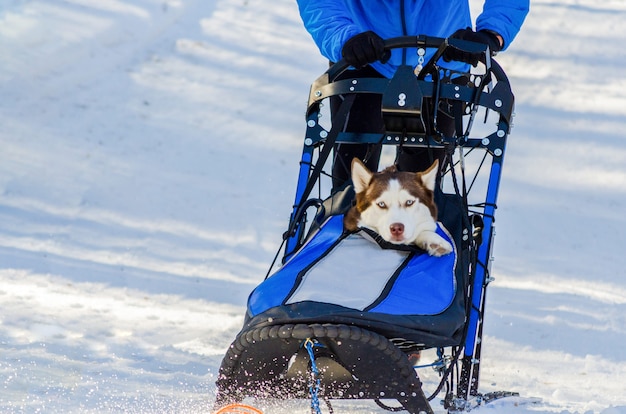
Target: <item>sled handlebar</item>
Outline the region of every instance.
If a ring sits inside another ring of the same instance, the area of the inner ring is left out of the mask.
[[[513,96],[508,78],[500,65],[492,59],[487,45],[469,41],[451,38],[443,38],[421,35],[391,38],[384,41],[386,50],[413,48],[436,48],[435,52],[428,61],[424,62],[416,80],[425,87],[422,92],[423,96],[431,96],[435,93],[442,97],[447,97],[467,102],[479,103],[473,90],[466,90],[467,94],[460,94],[453,93],[449,96],[451,92],[447,90],[432,89],[433,81],[426,79],[426,75],[432,75],[432,79],[440,79],[440,67],[438,62],[448,48],[452,47],[463,51],[480,55],[479,61],[484,65],[485,72],[480,77],[484,83],[474,87],[482,90],[487,84],[491,88],[495,79],[496,93],[489,93],[493,98],[494,102],[482,104],[503,114],[507,119],[511,118],[513,107]],[[355,93],[374,93],[384,94],[389,87],[389,80],[378,78],[364,78],[365,82],[359,82],[358,88],[337,78],[351,66],[343,58],[328,68],[326,72],[316,79],[311,86],[307,112],[307,117],[312,112],[320,101],[330,96]],[[406,68],[406,65],[400,65],[398,69]],[[468,65],[467,74],[471,74]]]
[[[385,50],[390,50],[404,48],[436,48],[437,50],[429,62],[423,66],[434,65],[448,47],[456,48],[465,51],[482,54],[480,61],[489,66],[491,71],[497,80],[507,80],[505,73],[497,63],[493,61],[488,53],[488,46],[484,44],[470,41],[452,38],[444,38],[422,35],[415,36],[403,36],[384,40]],[[332,82],[342,73],[351,66],[342,58],[327,70],[328,79]]]

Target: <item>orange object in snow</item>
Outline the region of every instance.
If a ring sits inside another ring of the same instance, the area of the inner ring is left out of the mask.
[[[263,414],[262,411],[254,407],[248,405],[236,403],[237,404],[230,404],[223,407],[213,414]]]

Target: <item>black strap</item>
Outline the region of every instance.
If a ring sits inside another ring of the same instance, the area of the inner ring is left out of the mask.
[[[306,201],[317,181],[332,149],[338,135],[342,130],[356,96],[356,94],[350,94],[345,96],[338,110],[333,117],[331,130],[329,132],[324,143],[323,148],[320,153],[318,159],[308,180],[307,184],[297,205],[300,206],[305,201]]]
[[[402,251],[411,253],[420,254],[425,253],[425,250],[421,248],[414,244],[395,244],[385,240],[380,234],[371,229],[364,227],[360,227],[357,233],[360,233],[365,239],[377,244],[381,249]]]

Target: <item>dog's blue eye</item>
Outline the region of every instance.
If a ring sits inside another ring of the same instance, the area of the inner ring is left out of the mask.
[[[386,208],[386,206],[385,202],[381,201],[382,202],[378,202],[377,205],[381,208]]]
[[[414,204],[415,200],[407,200],[406,202],[406,206],[410,206]]]

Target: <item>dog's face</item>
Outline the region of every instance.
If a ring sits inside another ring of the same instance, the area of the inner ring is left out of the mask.
[[[367,227],[378,233],[387,241],[397,244],[414,244],[419,234],[424,231],[433,231],[436,225],[436,208],[433,198],[433,194],[438,168],[437,160],[427,171],[418,173],[400,172],[394,167],[390,167],[378,173],[372,173],[356,158],[352,163],[352,179],[356,195],[356,205],[348,214],[346,227]]]

